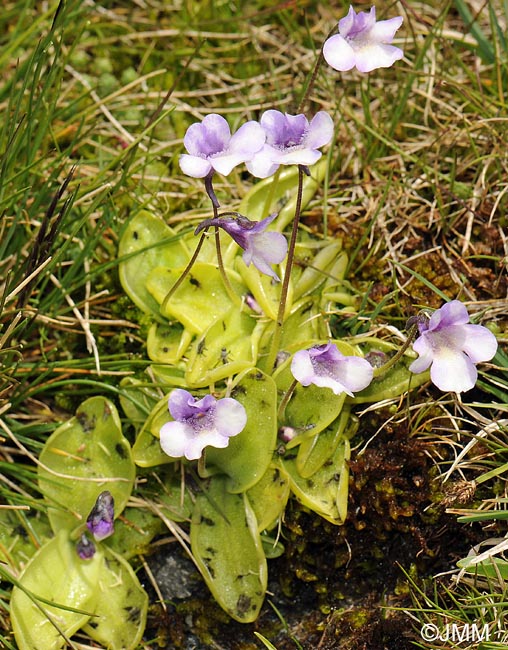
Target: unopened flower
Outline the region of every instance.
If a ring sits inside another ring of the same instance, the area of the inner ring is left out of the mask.
[[[310,122],[303,114],[291,115],[275,110],[267,110],[261,117],[260,124],[266,134],[266,143],[247,164],[248,170],[256,177],[264,178],[273,174],[280,165],[301,165],[306,166],[314,164],[322,155],[319,149],[330,142],[333,136],[334,127],[332,118],[324,111],[318,112]]]
[[[369,13],[365,12],[356,13],[351,5],[348,14],[338,22],[339,33],[332,36],[325,41],[323,48],[323,56],[327,63],[333,68],[340,71],[347,71],[355,67],[361,72],[368,72],[378,68],[389,67],[396,61],[403,57],[403,50],[391,45],[396,31],[400,28],[403,21],[401,16],[376,22],[376,10],[373,6]]]
[[[76,545],[76,551],[79,557],[83,560],[87,560],[91,559],[95,555],[96,549],[95,544],[83,533],[80,539]]]
[[[112,535],[114,531],[114,499],[109,491],[103,491],[98,495],[96,502],[89,515],[86,522],[86,526],[96,541],[100,541]]]
[[[431,380],[439,389],[458,393],[469,390],[474,387],[478,375],[475,364],[492,359],[496,352],[498,346],[496,338],[492,332],[485,327],[469,323],[469,317],[466,307],[457,299],[446,304],[431,315],[422,314],[416,319],[420,335],[413,345],[413,349],[420,355],[409,367],[410,372],[420,373],[430,368]]]
[[[257,314],[261,314],[264,312],[263,311],[259,304],[251,293],[246,293],[244,297],[245,304],[255,313]]]
[[[363,390],[371,383],[373,376],[373,369],[369,362],[360,357],[352,356],[344,356],[334,343],[329,343],[315,346],[309,349],[296,352],[291,363],[291,371],[295,379],[304,386],[315,385],[319,387],[329,387],[337,395],[343,392],[351,396],[356,392]]]
[[[223,228],[244,251],[243,260],[248,267],[252,261],[259,271],[278,280],[278,276],[272,269],[270,265],[280,263],[285,258],[287,251],[287,242],[285,237],[280,233],[266,230],[269,224],[276,218],[277,214],[275,213],[256,223],[241,215],[231,216],[227,215],[203,221],[195,230],[195,234],[206,228],[213,226]]]
[[[198,400],[187,391],[182,389],[174,389],[169,397],[168,404],[170,413],[174,420],[163,425],[160,430],[160,442],[163,452],[174,458],[184,457],[190,460],[195,460],[201,457],[204,447],[209,446],[220,448],[228,447],[230,437],[237,435],[244,429],[247,421],[246,411],[242,404],[233,398],[225,398],[217,400],[210,394]]]
[[[262,148],[266,137],[263,128],[255,121],[250,121],[244,124],[232,135],[227,121],[221,116],[217,114],[209,114],[199,123],[194,123],[188,128],[184,138],[184,145],[188,153],[181,155],[179,161],[181,169],[185,174],[197,178],[203,178],[216,171],[223,175],[228,175],[236,165],[250,160],[256,152]]]

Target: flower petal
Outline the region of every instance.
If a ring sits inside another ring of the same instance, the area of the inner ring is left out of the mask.
[[[475,363],[477,363],[491,360],[496,353],[498,347],[498,343],[494,334],[484,326],[469,324],[463,326],[464,331],[466,336],[463,345],[463,350],[471,359]]]
[[[272,223],[278,215],[278,213],[274,212],[267,217],[258,222],[250,222],[254,224],[250,229],[251,233],[255,232],[256,233],[263,232],[267,229],[268,225]]]
[[[340,374],[338,378],[343,385],[347,387],[346,393],[350,394],[361,391],[369,385],[373,378],[373,368],[369,362],[364,358],[352,356],[346,356],[342,361],[340,365]]]
[[[279,277],[267,262],[260,256],[256,255],[252,248],[248,248],[243,252],[242,258],[246,266],[250,266],[252,262],[260,272],[273,278],[277,281],[281,281]]]
[[[395,33],[401,26],[403,22],[403,16],[398,16],[393,18],[376,22],[372,27],[369,33],[369,38],[380,43],[391,43],[395,35]]]
[[[334,124],[330,115],[324,111],[319,111],[310,122],[308,134],[305,141],[306,146],[310,149],[316,149],[328,144],[332,139],[334,132]]]
[[[244,162],[252,158],[253,155],[261,149],[265,143],[266,138],[266,134],[263,128],[258,122],[252,120],[242,125],[231,137],[228,149],[230,153],[241,154],[244,156]]]
[[[355,52],[351,46],[341,35],[337,34],[326,40],[323,46],[323,57],[330,66],[336,70],[341,71],[347,71],[354,68],[356,61]]]
[[[454,325],[462,325],[469,322],[469,315],[467,309],[464,304],[457,300],[453,300],[445,304],[433,313],[428,324],[428,328],[430,331]]]
[[[350,5],[348,12],[346,16],[339,20],[338,27],[339,31],[344,35],[348,35],[354,24],[355,16],[356,18],[356,13],[352,6]]]
[[[249,172],[254,176],[258,178],[266,178],[272,175],[278,169],[279,164],[273,161],[276,156],[274,154],[274,149],[270,146],[265,144],[263,148],[258,152],[254,156],[251,160],[246,162],[246,166]]]
[[[461,352],[447,350],[434,357],[431,369],[431,380],[441,391],[450,391],[458,393],[472,389],[476,383],[477,377],[477,371],[475,365],[466,355]]]
[[[192,124],[188,129],[184,137],[184,145],[190,155],[206,156],[221,152],[227,148],[231,137],[230,129],[228,123],[221,115],[215,114],[209,114],[199,123]]]
[[[304,114],[292,115],[271,109],[263,114],[261,118],[260,123],[266,134],[266,143],[276,151],[283,151],[287,149],[299,148],[305,146],[305,140],[309,127],[309,123]]]
[[[208,175],[212,168],[209,160],[194,155],[182,154],[179,159],[180,168],[183,173],[194,178],[202,178]]]
[[[375,69],[391,67],[393,63],[403,57],[403,51],[396,47],[391,45],[374,43],[357,50],[356,51],[356,66],[359,71],[364,73],[369,72]]]
[[[248,266],[252,262],[259,271],[272,277],[279,281],[278,275],[273,270],[270,265],[280,263],[285,258],[287,251],[287,240],[281,233],[271,232],[257,234],[254,236],[243,254],[244,263]]]
[[[286,238],[282,233],[274,232],[259,233],[255,238],[254,245],[255,257],[259,258],[262,257],[265,262],[269,264],[279,264],[286,257],[288,246]]]
[[[237,435],[244,429],[247,422],[247,416],[245,408],[240,402],[232,398],[223,398],[218,400],[215,413],[215,426],[220,435],[228,438]]]
[[[316,375],[313,379],[311,383],[319,387],[324,388],[330,388],[337,396],[343,392],[352,397],[354,396],[352,392],[348,390],[348,388],[337,379],[332,377]]]
[[[231,172],[234,167],[246,161],[244,153],[233,153],[227,152],[223,154],[218,154],[209,158],[209,161],[214,170],[223,175],[226,176]]]
[[[315,374],[308,350],[299,350],[294,355],[291,364],[291,371],[295,379],[304,386],[309,386],[312,382]]]
[[[320,159],[322,154],[318,150],[307,148],[295,149],[294,150],[285,152],[278,153],[276,156],[276,161],[278,164],[291,165],[312,165]]]
[[[168,408],[171,415],[175,420],[182,420],[191,417],[196,413],[192,406],[195,400],[191,393],[183,389],[174,389],[171,393],[168,399]]]
[[[226,448],[229,443],[229,438],[221,435],[220,433],[215,430],[205,431],[201,432],[196,436],[189,440],[184,455],[189,460],[196,460],[200,458],[205,447],[210,446],[217,448]]]
[[[196,433],[191,425],[185,422],[173,421],[164,424],[160,430],[160,444],[163,451],[169,456],[173,458],[178,458],[186,456],[186,451],[190,441],[196,436]]]
[[[373,376],[373,368],[367,360],[360,357],[342,355],[335,344],[329,343],[295,353],[291,365],[292,374],[304,387],[313,384],[319,387],[328,387],[337,395],[343,392],[353,397],[353,391],[361,391],[371,383]]]

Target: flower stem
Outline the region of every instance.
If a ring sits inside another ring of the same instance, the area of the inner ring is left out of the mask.
[[[275,329],[269,354],[266,363],[266,368],[269,373],[274,367],[281,339],[289,287],[290,279],[293,265],[296,242],[301,213],[303,186],[303,178],[305,171],[304,166],[298,165],[298,183],[296,204],[291,237],[288,249],[288,254],[281,292],[277,320],[275,324]]]
[[[212,203],[214,210],[214,217],[216,212],[220,206],[219,202],[215,194],[213,186],[213,171],[206,176],[204,180],[205,184],[205,189]]]
[[[222,280],[227,293],[233,303],[241,308],[243,307],[243,303],[240,297],[236,293],[231,285],[226,273],[223,261],[220,239],[220,234],[219,227],[215,225],[215,241],[217,257],[217,261]],[[215,219],[219,218],[218,207],[212,201],[213,211],[213,218]]]
[[[398,362],[407,349],[414,339],[416,334],[418,331],[418,326],[415,322],[414,326],[413,324],[408,331],[408,335],[406,340],[403,344],[401,348],[397,351],[393,357],[389,359],[386,363],[379,367],[374,369],[373,377],[376,378],[382,376]]]
[[[302,112],[313,88],[318,74],[321,66],[324,60],[323,54],[321,49],[315,63],[311,76],[304,89],[304,93],[298,105],[297,114]]]
[[[192,255],[191,259],[179,278],[173,285],[165,297],[160,308],[161,313],[164,313],[165,309],[171,298],[186,277],[190,271],[196,260],[198,256],[207,234],[207,229],[205,229],[202,234],[193,255]]]
[[[291,384],[284,395],[280,403],[278,410],[278,419],[281,420],[283,419],[285,410],[291,398],[298,383],[295,378]]]
[[[313,88],[318,74],[322,64],[324,60],[323,51],[323,46],[321,49],[314,65],[311,76],[309,80],[304,87],[304,92],[302,97],[298,105],[297,113],[301,113],[303,110]],[[334,27],[328,34],[323,41],[323,45],[329,38],[337,32],[337,27]]]

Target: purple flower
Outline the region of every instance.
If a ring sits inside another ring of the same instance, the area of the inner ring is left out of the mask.
[[[92,559],[96,551],[95,544],[83,533],[80,539],[76,545],[76,551],[79,557],[83,560],[87,560]]]
[[[369,385],[373,377],[373,369],[369,362],[360,357],[352,356],[344,356],[332,342],[326,344],[315,346],[309,349],[296,352],[291,363],[291,371],[295,379],[304,386],[312,384],[321,387],[329,387],[337,395],[343,392],[351,396],[356,392],[361,391]]]
[[[269,224],[276,218],[277,214],[275,213],[256,223],[241,215],[234,216],[221,216],[217,218],[205,220],[195,229],[195,234],[206,228],[213,226],[223,228],[244,251],[243,260],[248,267],[252,262],[260,272],[279,280],[278,276],[269,265],[281,263],[287,252],[287,240],[280,232],[265,232]]]
[[[327,63],[333,68],[340,71],[347,71],[355,67],[361,72],[368,72],[378,68],[389,67],[396,61],[403,57],[403,51],[390,44],[403,21],[401,16],[377,22],[375,7],[372,7],[369,13],[363,12],[356,13],[351,5],[348,14],[338,22],[339,33],[326,40],[323,47],[323,55]]]
[[[89,515],[86,522],[86,526],[96,541],[100,541],[112,535],[114,531],[114,501],[113,497],[109,491],[103,491],[98,495],[96,502]]]
[[[203,398],[198,400],[187,391],[182,389],[174,389],[169,397],[168,404],[170,413],[174,420],[163,425],[160,431],[160,443],[164,452],[174,458],[184,457],[190,460],[197,460],[202,454],[204,447],[209,446],[220,448],[228,447],[230,437],[237,435],[244,429],[247,421],[246,411],[242,404],[233,398],[225,398],[217,400],[211,395],[207,395]]]
[[[252,158],[254,154],[262,148],[265,141],[265,133],[259,124],[254,121],[250,121],[241,126],[234,135],[231,135],[230,128],[226,120],[218,114],[209,114],[199,123],[194,123],[188,128],[184,138],[184,146],[189,154],[182,154],[179,161],[181,169],[185,174],[197,178],[203,178],[216,171],[223,175],[228,175],[235,166]]]
[[[469,316],[466,308],[459,300],[453,300],[434,312],[430,318],[426,315],[417,318],[420,335],[413,345],[413,349],[420,355],[409,367],[410,372],[420,373],[430,368],[431,380],[439,389],[458,393],[469,390],[474,387],[478,374],[474,364],[492,359],[496,352],[498,344],[495,335],[482,325],[469,324]]]
[[[264,178],[273,174],[280,165],[302,165],[306,166],[314,164],[322,155],[318,149],[332,141],[334,127],[332,118],[324,111],[318,112],[309,123],[304,114],[294,115],[285,114],[276,110],[268,110],[261,117],[260,124],[266,134],[266,142],[261,150],[257,152],[251,160],[247,162],[247,168],[256,177]]]

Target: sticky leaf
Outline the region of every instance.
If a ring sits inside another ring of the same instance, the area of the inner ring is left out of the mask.
[[[156,363],[167,364],[174,364],[178,362],[185,353],[193,338],[193,334],[179,325],[175,324],[169,324],[153,323],[149,330],[147,338],[147,352],[150,359]]]
[[[212,323],[194,343],[188,357],[187,370],[185,378],[188,386],[194,388],[208,386],[223,379],[237,374],[255,365],[257,358],[257,341],[258,337],[255,333],[257,321],[233,305],[228,312]]]
[[[95,610],[98,584],[103,560],[101,553],[97,552],[91,560],[81,560],[77,554],[75,542],[70,541],[67,531],[61,531],[56,537],[47,543],[38,551],[27,565],[19,580],[22,587],[30,591],[36,599],[32,599],[19,587],[13,588],[10,604],[10,614],[15,638],[20,650],[58,650],[67,646],[65,637],[69,638],[87,622]],[[58,607],[56,605],[81,610],[81,613]],[[54,602],[56,606],[51,606],[36,598]]]
[[[337,269],[346,267],[347,263],[347,256],[341,253],[342,243],[339,241],[335,241],[312,253],[310,259],[310,263],[303,271],[295,287],[294,294],[295,300],[305,295],[314,291],[328,279],[333,265]],[[337,259],[339,255],[345,259],[345,263],[341,267],[337,263]],[[337,280],[342,279],[337,276]]]
[[[94,397],[85,401],[76,411],[76,416],[61,426],[48,438],[40,455],[40,464],[38,468],[38,479],[40,488],[50,504],[48,515],[53,530],[72,529],[85,521],[102,490],[109,490],[115,499],[115,515],[119,516],[131,494],[135,476],[135,468],[129,443],[122,433],[120,419],[113,403],[102,397]]]
[[[120,383],[121,391],[119,398],[122,409],[131,424],[138,428],[144,423],[147,417],[155,405],[159,401],[160,395],[148,381],[148,377],[145,381],[129,376],[122,379]]]
[[[342,411],[338,419],[328,427],[317,435],[310,437],[304,437],[298,448],[298,452],[296,460],[296,465],[298,472],[303,479],[311,476],[317,472],[334,454],[337,447],[346,434],[348,440],[357,428],[357,419],[353,420],[355,425],[346,433],[346,428],[350,420],[350,415],[349,408],[345,407]]]
[[[52,530],[46,517],[40,512],[32,510],[28,511],[6,508],[1,508],[0,513],[0,561],[6,564],[17,574],[21,568],[52,535]]]
[[[229,477],[227,484],[229,490],[233,492],[242,492],[250,488],[266,473],[276,446],[277,431],[276,424],[276,408],[277,396],[275,384],[272,378],[258,370],[254,369],[245,374],[232,391],[231,396],[243,404],[247,413],[247,424],[243,431],[230,439],[228,447],[224,449],[218,449],[210,447],[206,450],[206,464],[219,469]]]
[[[91,638],[111,650],[131,650],[136,647],[140,641],[145,628],[148,604],[148,597],[131,567],[123,558],[109,549],[105,549],[104,554],[101,558],[100,575],[95,594],[96,616],[90,619],[83,629]]]
[[[256,517],[259,532],[272,528],[278,521],[283,513],[289,497],[290,489],[290,485],[287,475],[281,472],[280,468],[270,466],[258,482],[248,490],[247,497]]]
[[[227,313],[231,307],[231,300],[224,285],[223,280],[216,264],[196,262],[191,271],[185,278],[169,300],[165,302],[168,292],[181,275],[183,268],[159,266],[150,273],[146,282],[146,287],[150,293],[161,306],[162,315],[169,320],[175,320],[179,322],[188,330],[194,334],[200,334],[216,320]],[[241,296],[242,291],[237,274],[228,269],[228,278],[235,291]]]
[[[129,222],[121,238],[119,246],[119,277],[124,290],[134,303],[142,310],[149,313],[160,322],[164,322],[159,310],[159,304],[148,291],[146,287],[147,278],[154,268],[161,266],[176,267],[184,267],[190,258],[190,254],[179,236],[160,218],[145,210],[141,210]]]
[[[152,467],[160,464],[176,462],[162,451],[160,444],[160,430],[163,424],[170,420],[168,408],[168,398],[164,397],[163,399],[159,400],[146,420],[144,425],[138,435],[132,449],[134,462],[141,467]]]
[[[310,477],[305,478],[300,475],[296,465],[296,455],[294,451],[287,453],[285,457],[279,461],[282,470],[289,478],[292,492],[301,503],[320,516],[334,524],[342,524],[346,518],[349,474],[347,462],[350,456],[350,446],[348,440],[343,440],[337,447],[332,457],[315,473]]]
[[[197,495],[190,532],[192,553],[201,572],[212,594],[223,609],[234,619],[240,622],[247,623],[254,621],[257,617],[265,595],[267,580],[267,565],[255,517],[249,504],[242,494],[232,494],[228,492],[225,477],[216,476],[210,480],[206,492]]]
[[[260,273],[258,269],[252,264],[247,267],[242,258],[237,258],[236,266],[247,288],[259,305],[265,316],[273,320],[277,320],[281,291],[281,283],[276,281],[270,276]],[[293,300],[293,282],[289,282],[285,313],[289,314]],[[281,275],[276,268],[277,274]]]

